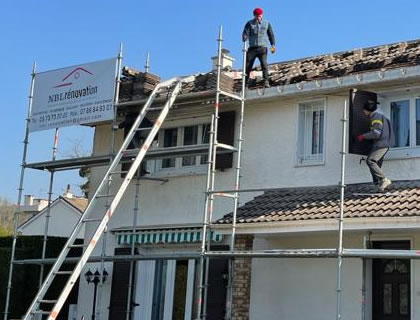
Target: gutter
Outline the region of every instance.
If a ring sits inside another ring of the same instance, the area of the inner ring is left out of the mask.
[[[280,97],[288,97],[305,93],[324,93],[339,89],[349,89],[363,85],[378,84],[393,82],[401,80],[420,80],[420,65],[415,66],[395,68],[378,70],[353,74],[348,76],[302,82],[286,85],[254,90],[247,90],[246,99],[250,101]]]
[[[326,232],[338,230],[338,224],[336,219],[319,219],[315,220],[293,221],[268,222],[250,223],[238,223],[236,227],[236,233],[241,234],[288,234],[314,232]],[[344,231],[389,230],[412,230],[420,228],[420,217],[393,217],[383,218],[372,217],[350,218],[345,218]],[[231,234],[231,224],[222,225],[213,224],[212,229],[223,235],[227,235]]]

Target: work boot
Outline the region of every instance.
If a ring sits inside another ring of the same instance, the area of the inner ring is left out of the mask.
[[[269,80],[265,80],[264,82],[264,86],[265,88],[269,88],[270,86]]]
[[[378,188],[378,190],[381,192],[386,191],[384,190],[392,184],[392,182],[390,179],[386,178],[385,178],[379,183]]]

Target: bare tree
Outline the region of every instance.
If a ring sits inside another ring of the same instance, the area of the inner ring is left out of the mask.
[[[14,215],[16,208],[17,207],[5,198],[4,197],[0,197],[0,236],[5,236],[11,234],[13,230],[13,221]]]

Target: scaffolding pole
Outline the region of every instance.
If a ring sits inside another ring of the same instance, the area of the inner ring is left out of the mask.
[[[121,73],[122,57],[123,46],[121,42],[117,58],[117,71],[115,91],[114,98],[114,104],[113,108],[114,114],[111,126],[110,153],[110,160],[109,165],[111,165],[114,159],[115,155],[115,132],[117,127],[116,122],[117,107],[119,100],[119,95],[121,79]],[[101,303],[103,291],[103,281],[98,281],[99,288],[96,302],[97,306],[95,309],[96,313],[95,317],[100,320],[101,307]],[[110,198],[113,176],[109,174],[108,178],[108,182],[106,192],[106,210],[110,209]],[[107,232],[108,226],[107,224],[102,235],[102,250],[101,257],[106,257],[107,239]],[[105,269],[105,261],[101,258],[100,269],[100,278],[102,279]],[[86,233],[86,227],[85,230]]]
[[[42,259],[45,259],[48,238],[49,220],[51,216],[51,209],[53,189],[54,175],[55,171],[50,171],[50,176],[48,196],[48,205],[45,218],[44,233],[43,237],[42,256],[41,254]],[[52,161],[56,160],[58,141],[58,137],[59,129],[56,127],[54,135],[54,141],[52,151]],[[42,286],[43,281],[44,269],[43,263],[40,267],[39,288]]]
[[[211,232],[211,222],[214,204],[214,194],[206,193],[205,210],[203,226],[201,252],[202,256],[200,259],[200,273],[199,277],[197,319],[206,319],[207,308],[206,304],[208,291],[207,293],[209,271],[209,265],[210,261],[208,257],[205,257],[205,253],[210,250],[210,238],[207,242],[207,234]],[[214,111],[212,118],[210,133],[207,178],[207,183],[206,187],[208,192],[214,190],[215,185],[215,181],[216,165],[215,167],[217,148],[217,137],[219,113],[220,93],[221,54],[222,50],[223,34],[223,27],[220,26],[217,40],[218,44],[218,58],[216,78],[216,97],[214,105]]]
[[[133,257],[135,256],[135,246],[134,235],[136,231],[137,227],[137,219],[139,208],[140,178],[136,177],[135,199],[134,203],[133,214],[133,227],[132,232],[133,236],[133,240],[131,244],[131,252],[130,256]],[[128,292],[127,306],[126,313],[126,320],[130,320],[132,311],[131,309],[132,301],[131,297],[133,290],[133,277],[135,261],[134,259],[130,261],[129,275]]]
[[[239,193],[241,177],[241,169],[243,133],[244,113],[245,104],[246,76],[246,55],[247,53],[246,42],[243,42],[242,55],[242,79],[241,94],[240,111],[239,130],[237,142],[237,160],[235,182],[234,188],[235,192],[233,194],[234,204],[232,216],[232,230],[231,237],[230,252],[235,250],[236,222],[237,218],[237,212],[239,204]],[[226,312],[225,319],[228,320],[232,318],[233,287],[234,267],[234,260],[232,257],[229,261],[229,268],[228,289],[226,307]]]
[[[126,311],[126,320],[130,320],[132,317],[132,301],[131,297],[133,293],[134,289],[134,284],[133,286],[134,278],[134,270],[135,260],[133,259],[135,255],[135,247],[136,249],[134,238],[131,244],[131,248],[130,257],[131,257],[129,271],[128,295]],[[135,195],[133,213],[133,220],[132,231],[133,237],[136,232],[138,224],[138,216],[140,196],[140,178],[142,169],[140,167],[135,178],[136,178],[135,191]],[[147,52],[145,64],[144,68],[146,73],[148,73],[150,69],[150,56]]]
[[[214,190],[215,186],[216,166],[218,142],[218,129],[219,117],[220,99],[221,93],[220,84],[222,61],[223,28],[221,25],[219,28],[219,33],[217,41],[218,43],[218,58],[216,76],[216,94],[214,108],[214,128],[213,139],[211,143],[213,149],[212,151],[211,168],[210,190]],[[214,207],[214,201],[215,199],[214,194],[210,194],[209,202],[208,221],[208,233],[206,233],[206,237],[203,236],[203,241],[207,242],[206,252],[211,250],[211,237],[209,236],[211,233],[211,224],[213,215]],[[203,310],[202,319],[205,320],[207,317],[208,284],[209,279],[210,265],[210,259],[206,256],[205,269],[204,291]]]
[[[341,162],[341,167],[340,190],[340,209],[338,223],[338,230],[339,240],[337,252],[337,304],[336,319],[339,320],[341,319],[342,289],[342,274],[343,252],[343,233],[344,211],[344,205],[345,183],[345,171],[346,149],[346,138],[347,116],[347,100],[345,100],[343,109],[342,128],[342,139]]]
[[[28,146],[29,142],[29,126],[32,109],[34,88],[36,72],[36,61],[33,64],[31,75],[31,81],[28,99],[28,107],[25,130],[25,134],[23,143],[24,145],[22,158],[21,169],[18,192],[17,205],[17,209],[14,215],[14,228],[11,254],[7,288],[5,305],[4,314],[4,320],[7,320],[9,312],[9,305],[11,293],[12,285],[13,270],[16,248],[17,236],[17,232],[19,224],[19,217],[21,210],[21,205],[23,190],[23,186],[27,153]]]

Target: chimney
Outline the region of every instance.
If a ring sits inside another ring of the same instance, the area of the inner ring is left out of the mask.
[[[65,198],[73,198],[73,195],[71,191],[70,190],[70,184],[68,184],[65,192],[64,195]]]
[[[25,195],[24,198],[24,205],[27,206],[32,206],[34,203],[34,196],[32,195]]]
[[[221,69],[224,70],[232,70],[233,68],[233,62],[236,60],[230,56],[230,51],[226,49],[222,49],[221,56]],[[218,58],[218,56],[211,57],[213,65],[213,70],[217,70]]]

